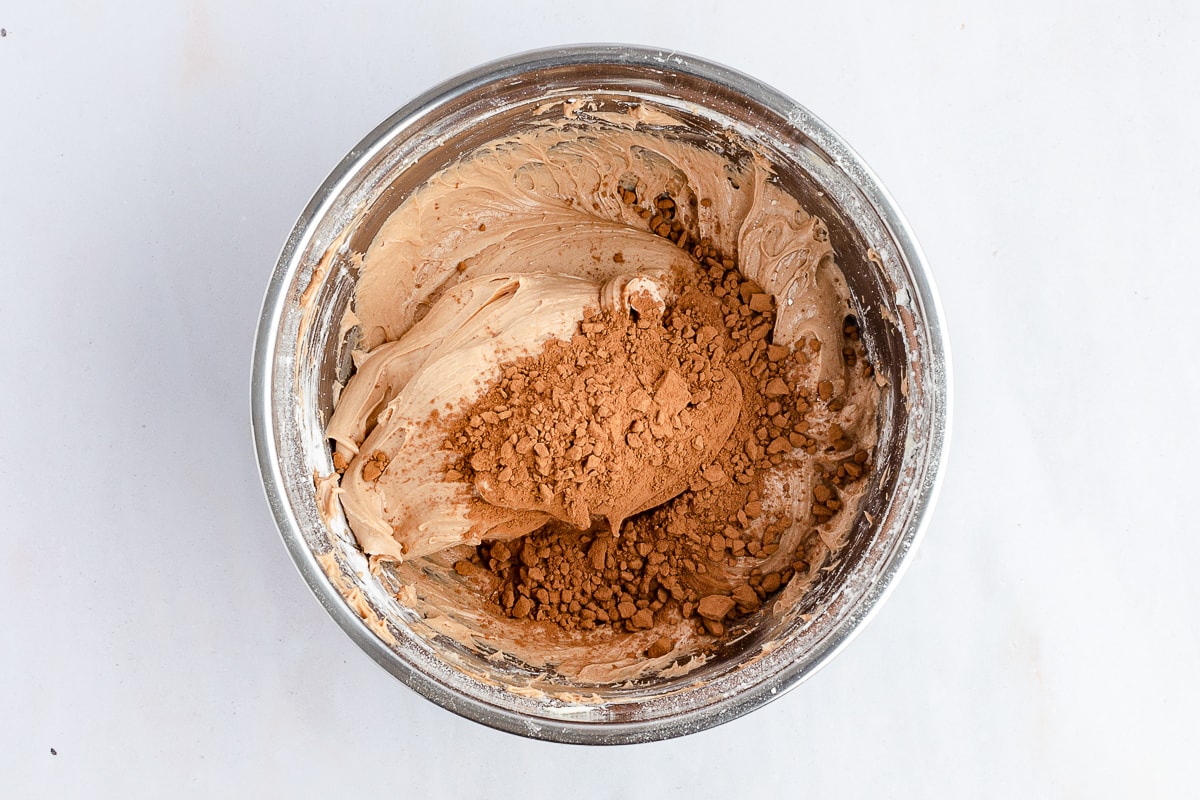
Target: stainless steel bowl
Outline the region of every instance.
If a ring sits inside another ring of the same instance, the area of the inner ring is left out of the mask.
[[[428,698],[463,716],[509,732],[562,742],[612,744],[668,738],[708,728],[752,710],[800,683],[839,652],[878,609],[906,565],[930,515],[944,466],[950,418],[950,364],[939,301],[921,251],[893,200],[865,164],[835,133],[802,106],[750,77],[692,56],[627,46],[584,46],[532,52],[489,64],[431,90],[396,112],[349,153],[314,195],[282,250],[266,294],[255,346],[252,392],[254,431],[263,483],[286,546],[315,595],[352,639],[385,669]],[[526,674],[425,632],[420,617],[399,602],[388,574],[373,575],[336,509],[327,524],[318,507],[313,475],[332,472],[324,428],[332,407],[333,384],[350,373],[342,316],[352,298],[357,272],[349,252],[363,252],[390,212],[429,176],[480,144],[533,124],[537,108],[555,100],[585,96],[603,105],[649,101],[685,123],[677,134],[703,137],[727,128],[770,158],[782,185],[825,220],[851,290],[870,358],[887,381],[880,413],[881,434],[873,480],[852,538],[835,566],[805,596],[801,615],[767,620],[709,664],[685,676],[617,687],[563,685],[564,694],[521,691]]]

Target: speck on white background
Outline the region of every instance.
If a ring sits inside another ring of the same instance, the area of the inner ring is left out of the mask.
[[[1200,5],[1184,2],[644,3],[84,2],[0,4],[0,446],[6,545],[0,564],[0,784],[4,797],[671,797],[1196,797],[1200,654],[1197,498],[1197,232],[1200,228]],[[268,275],[292,224],[326,174],[358,140],[395,109],[435,83],[496,57],[540,46],[619,40],[674,48],[737,67],[797,98],[842,134],[889,185],[922,242],[941,290],[955,357],[955,419],[950,465],[936,514],[914,563],[887,605],[849,649],[808,683],[743,719],[681,740],[604,750],[540,743],[492,731],[431,705],[371,663],[329,619],[289,562],[262,495],[250,438],[248,389],[252,336]]]

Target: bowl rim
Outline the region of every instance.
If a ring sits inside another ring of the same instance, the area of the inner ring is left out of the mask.
[[[328,175],[300,215],[280,253],[266,290],[254,342],[251,384],[252,432],[264,490],[278,529],[291,558],[314,595],[348,636],[380,666],[428,699],[457,714],[496,729],[561,743],[616,744],[659,740],[705,730],[738,717],[782,695],[814,675],[856,637],[892,593],[926,531],[941,487],[949,454],[953,399],[952,364],[942,305],[924,255],[908,223],[889,192],[863,159],[834,131],[802,105],[753,77],[706,59],[672,50],[621,44],[584,44],[533,50],[491,61],[440,83],[398,109],[363,138]],[[851,625],[839,625],[810,662],[785,666],[775,680],[756,683],[737,695],[669,717],[643,721],[602,723],[543,717],[535,720],[443,685],[399,657],[379,639],[345,601],[303,538],[299,519],[287,499],[276,439],[277,417],[272,401],[275,358],[288,289],[301,265],[301,257],[316,222],[322,219],[361,165],[369,161],[400,132],[429,118],[442,106],[469,91],[537,69],[580,65],[667,68],[751,97],[763,107],[779,115],[831,157],[882,220],[909,270],[923,309],[931,359],[939,365],[936,401],[931,409],[927,467],[917,488],[912,518],[894,544],[895,550]]]

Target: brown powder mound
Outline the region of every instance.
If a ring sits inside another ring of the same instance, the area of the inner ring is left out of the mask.
[[[719,344],[669,336],[661,321],[661,308],[646,300],[631,316],[592,313],[581,323],[581,331],[569,342],[553,342],[540,357],[509,366],[502,380],[460,428],[456,443],[472,453],[463,469],[473,472],[476,489],[488,504],[509,509],[540,511],[583,530],[590,527],[594,517],[607,518],[611,531],[618,531],[626,518],[667,501],[685,489],[696,470],[711,463],[737,422],[742,402],[740,383],[720,363]]]
[[[806,385],[820,341],[799,341],[793,349],[772,344],[773,299],[703,244],[695,246],[696,270],[678,277],[678,299],[661,317],[645,314],[624,318],[598,314],[585,320],[570,343],[552,343],[541,355],[509,364],[501,381],[452,425],[448,444],[463,454],[452,475],[474,481],[483,498],[512,507],[540,508],[558,519],[520,540],[482,544],[471,561],[492,573],[496,611],[511,617],[551,621],[567,629],[589,630],[604,624],[632,632],[693,617],[698,631],[720,637],[731,620],[753,613],[798,572],[811,573],[823,564],[829,552],[814,528],[776,559],[790,519],[763,519],[762,480],[767,469],[821,454],[811,511],[814,525],[826,522],[840,511],[839,488],[866,476],[869,458],[836,423],[821,423],[843,405],[827,382]],[[848,318],[841,348],[847,367],[870,371],[853,320]],[[647,652],[653,657],[670,652],[672,641],[660,638]],[[733,407],[737,418],[725,427]]]

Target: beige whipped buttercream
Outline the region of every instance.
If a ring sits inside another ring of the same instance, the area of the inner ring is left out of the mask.
[[[583,636],[529,620],[509,620],[484,609],[473,580],[454,574],[453,563],[483,539],[519,536],[539,528],[550,516],[542,511],[501,509],[484,502],[471,484],[445,479],[452,455],[443,449],[444,432],[427,424],[432,415],[452,415],[482,395],[506,361],[536,353],[551,339],[569,339],[589,308],[624,309],[631,282],[667,301],[671,270],[694,268],[688,252],[648,230],[647,221],[619,198],[624,188],[644,198],[670,194],[685,227],[738,261],[739,270],[773,296],[777,310],[773,341],[787,346],[803,337],[829,344],[816,354],[812,380],[828,381],[848,400],[836,418],[867,447],[874,443],[875,387],[846,375],[840,348],[842,320],[850,311],[848,292],[822,222],[772,182],[767,163],[756,156],[736,163],[716,152],[683,143],[634,124],[651,120],[663,124],[670,118],[643,112],[630,123],[561,121],[483,146],[431,178],[398,207],[381,228],[363,258],[354,307],[362,335],[357,371],[341,394],[327,431],[348,466],[338,488],[325,493],[340,502],[363,552],[395,561],[403,601],[424,615],[430,634],[445,634],[479,651],[500,653],[586,681],[608,683],[653,674],[676,674],[703,662],[704,656],[687,659],[696,637],[686,622],[672,632],[676,648],[663,658],[645,659],[644,650],[663,630],[626,634],[601,629]],[[806,508],[815,478],[810,468],[788,468],[767,475],[764,505],[796,519],[780,550],[815,525]],[[821,538],[838,547],[855,519],[848,511],[823,526]],[[783,596],[795,599],[813,576],[797,574]],[[843,495],[848,509],[858,504],[860,487]],[[385,466],[369,480],[363,477],[369,463]]]

